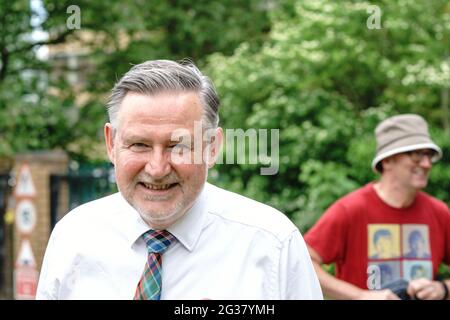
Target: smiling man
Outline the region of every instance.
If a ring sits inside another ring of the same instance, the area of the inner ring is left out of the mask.
[[[82,205],[68,214],[58,223],[53,231],[46,251],[37,292],[37,299],[315,299],[322,299],[321,289],[303,239],[296,226],[280,212],[263,204],[213,186],[206,182],[208,171],[214,164],[222,141],[222,130],[218,125],[219,98],[211,82],[193,64],[161,60],[146,62],[135,66],[114,86],[108,106],[110,122],[105,124],[104,131],[108,155],[114,166],[119,193]]]
[[[109,157],[116,167],[116,178],[119,189],[124,197],[140,214],[145,222],[156,229],[165,229],[177,221],[193,204],[204,185],[207,173],[207,168],[213,164],[208,162],[193,165],[191,156],[188,161],[175,163],[171,158],[176,156],[173,151],[176,147],[182,152],[191,152],[192,145],[182,146],[188,150],[182,150],[177,139],[173,139],[176,132],[185,131],[194,137],[194,124],[200,122],[202,117],[202,108],[199,96],[196,92],[165,92],[157,93],[151,96],[131,92],[123,99],[121,110],[118,116],[118,125],[117,132],[111,124],[105,124],[105,133]],[[222,132],[218,127],[215,138],[221,140]],[[217,144],[212,150],[211,161],[216,153]],[[197,139],[203,139],[201,134]]]
[[[427,186],[429,174],[433,163],[440,159],[442,155],[441,149],[431,140],[425,120],[418,115],[406,114],[391,117],[380,123],[375,130],[377,152],[371,167],[381,175],[379,181],[370,183],[363,187],[340,199],[329,208],[305,237],[314,264],[325,295],[339,299],[399,299],[390,289],[379,290],[389,279],[383,278],[382,268],[388,264],[392,271],[388,277],[410,280],[407,292],[411,298],[424,299],[449,299],[448,291],[449,281],[437,281],[436,277],[439,266],[442,262],[450,264],[450,213],[446,204],[420,191]],[[412,255],[409,251],[410,234],[421,236],[421,252],[431,252],[431,254]],[[412,279],[410,270],[416,264],[424,268],[429,278]],[[322,270],[320,265],[324,263],[328,264],[336,261],[336,278]]]

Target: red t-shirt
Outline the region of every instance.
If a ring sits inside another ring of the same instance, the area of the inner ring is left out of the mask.
[[[422,192],[418,193],[411,207],[399,209],[391,207],[382,201],[373,188],[373,182],[365,186],[345,196],[334,203],[305,235],[305,240],[322,258],[325,264],[336,262],[336,277],[364,289],[378,289],[384,284],[399,278],[410,280],[422,277],[434,279],[441,261],[450,264],[450,211],[446,204]]]

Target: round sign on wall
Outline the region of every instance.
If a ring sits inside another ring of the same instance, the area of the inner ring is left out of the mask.
[[[20,200],[16,208],[16,225],[19,232],[24,233],[31,233],[36,223],[36,210],[34,204],[29,200]]]

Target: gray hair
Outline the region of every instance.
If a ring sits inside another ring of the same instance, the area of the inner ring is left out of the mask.
[[[145,62],[134,66],[116,83],[108,100],[107,107],[110,122],[114,128],[117,128],[117,116],[122,102],[128,92],[150,95],[168,91],[193,91],[198,93],[203,107],[204,129],[217,128],[219,121],[218,111],[220,103],[217,93],[211,80],[206,76],[189,60],[184,60],[180,62],[165,60],[155,60]]]

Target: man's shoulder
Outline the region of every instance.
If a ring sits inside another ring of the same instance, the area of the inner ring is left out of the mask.
[[[66,214],[58,223],[59,227],[62,225],[69,224],[73,225],[79,223],[83,224],[87,223],[92,224],[98,219],[102,220],[106,218],[110,215],[121,206],[124,201],[119,192],[113,194],[85,203],[73,209]]]
[[[357,209],[355,210],[360,210],[361,208],[366,206],[370,198],[370,194],[372,191],[372,187],[370,183],[365,185],[346,194],[334,202],[331,207],[335,208],[339,207],[348,210]]]
[[[369,183],[356,189],[343,196],[340,200],[348,202],[361,201],[365,201],[365,200],[369,194],[374,191],[373,190],[372,183]]]
[[[418,200],[422,202],[426,203],[427,206],[431,206],[432,207],[437,211],[445,214],[449,214],[449,208],[446,203],[432,196],[427,193],[422,191],[418,193]]]
[[[279,239],[283,239],[289,234],[297,230],[297,227],[291,222],[287,216],[280,211],[270,206],[241,195],[218,187],[207,183],[208,193],[208,208],[209,214],[212,214],[231,223],[239,224],[251,228],[255,228],[270,233]]]

